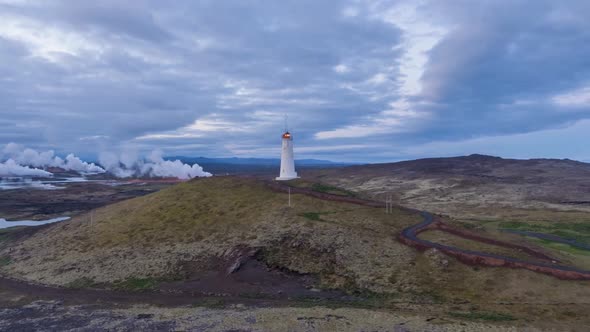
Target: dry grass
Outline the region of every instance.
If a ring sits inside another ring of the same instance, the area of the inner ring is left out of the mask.
[[[517,243],[523,241],[532,246],[540,247],[566,264],[587,269],[589,262],[585,251],[573,249],[569,246],[545,242],[499,232],[503,224],[517,222],[525,225],[523,229],[537,231],[586,242],[590,234],[586,230],[590,222],[590,205],[583,202],[590,200],[587,188],[590,169],[587,164],[553,160],[517,161],[483,157],[468,157],[411,161],[406,163],[358,166],[334,170],[320,170],[312,172],[308,177],[319,179],[332,185],[359,192],[363,195],[383,200],[385,194],[392,194],[399,204],[444,215],[447,221],[456,225],[485,233],[492,237]],[[520,253],[508,252],[504,249],[491,247],[442,233],[425,233],[424,236],[435,242],[446,241],[465,248],[478,248],[519,257]],[[580,204],[569,204],[576,201]]]
[[[92,225],[88,215],[55,225],[34,235],[10,251],[14,262],[6,272],[31,280],[64,285],[86,277],[96,282],[112,282],[135,278],[174,278],[181,261],[205,261],[210,257],[224,257],[236,247],[252,247],[265,249],[270,264],[302,273],[316,273],[323,276],[322,283],[328,287],[337,287],[344,280],[354,286],[379,291],[396,289],[388,279],[392,272],[409,263],[414,255],[413,250],[395,242],[395,233],[419,220],[419,216],[400,211],[388,216],[379,209],[321,200],[301,195],[292,195],[293,207],[288,209],[286,195],[268,190],[262,183],[238,178],[213,178],[197,180],[175,186],[151,195],[118,203],[95,211]],[[309,213],[322,215],[319,220],[308,219]],[[318,259],[329,264],[317,264]]]
[[[515,241],[521,241],[544,248],[550,255],[555,257],[565,264],[584,269],[590,269],[590,251],[576,248],[563,244],[515,235],[511,235],[500,231],[504,229],[508,229],[529,231],[555,235],[568,239],[572,239],[582,243],[590,244],[590,217],[588,213],[579,211],[565,211],[546,209],[524,209],[506,208],[502,209],[489,207],[487,215],[484,208],[479,214],[483,217],[476,218],[453,220],[453,222],[459,226],[476,229],[493,234],[504,239]]]
[[[510,314],[517,319],[539,315],[553,319],[570,319],[579,317],[589,323],[586,313],[590,302],[590,282],[565,281],[526,270],[470,267],[449,258],[448,267],[442,268],[435,257],[418,252],[397,242],[395,238],[400,230],[419,221],[419,216],[398,210],[392,215],[386,215],[383,210],[344,203],[325,201],[303,195],[293,195],[293,208],[286,207],[287,195],[268,190],[262,183],[251,180],[229,177],[201,179],[177,185],[154,194],[122,202],[96,210],[92,226],[87,215],[48,227],[21,243],[1,252],[0,256],[9,255],[11,263],[0,268],[2,273],[21,278],[49,284],[66,285],[82,280],[94,284],[106,283],[136,286],[136,282],[124,282],[177,278],[179,264],[188,261],[204,261],[212,257],[225,257],[237,247],[261,248],[262,257],[269,265],[298,272],[319,275],[321,287],[347,289],[351,291],[367,291],[371,294],[385,294],[383,305],[395,305],[396,301],[418,301],[438,304],[443,312],[502,312],[506,307],[497,308],[500,303],[510,303]],[[476,310],[454,305],[465,301],[478,306]],[[556,303],[570,303],[560,308]],[[438,234],[432,240],[441,240]]]
[[[496,245],[488,244],[463,238],[449,233],[438,230],[430,230],[419,234],[419,238],[438,243],[468,250],[477,251],[506,256],[531,261],[537,261],[539,259],[526,253],[518,250]]]

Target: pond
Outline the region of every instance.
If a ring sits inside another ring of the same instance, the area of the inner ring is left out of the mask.
[[[36,226],[54,223],[67,220],[71,218],[69,217],[56,217],[58,218],[47,219],[49,220],[35,221],[31,220],[15,221],[7,221],[6,219],[0,218],[0,229],[11,228],[9,227],[26,226]]]

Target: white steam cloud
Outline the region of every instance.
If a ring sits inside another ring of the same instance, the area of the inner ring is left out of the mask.
[[[8,160],[0,164],[0,176],[11,177],[49,177],[53,176],[53,174],[44,170],[21,165],[17,164],[14,160],[8,158]]]
[[[128,152],[118,155],[114,153],[108,152],[101,153],[99,158],[100,164],[104,166],[108,172],[118,177],[124,178],[131,177],[172,177],[182,179],[188,179],[196,177],[208,177],[213,175],[211,173],[203,171],[203,168],[197,164],[192,165],[186,164],[178,160],[171,161],[162,159],[162,151],[156,150],[151,153],[150,157],[146,160],[137,157],[137,153]]]
[[[67,155],[65,160],[55,155],[53,150],[43,152],[39,152],[33,149],[25,148],[20,145],[13,143],[9,143],[4,148],[2,152],[2,159],[9,159],[4,163],[6,168],[6,162],[10,160],[14,161],[17,166],[31,166],[28,168],[32,170],[40,168],[57,167],[66,170],[86,174],[104,173],[105,171],[102,167],[98,166],[93,163],[87,163],[72,154]],[[40,175],[31,175],[34,176],[42,176]]]
[[[64,160],[56,155],[52,150],[41,152],[13,143],[8,143],[0,152],[0,177],[50,177],[54,175],[48,170],[53,167],[85,174],[95,174],[108,172],[118,178],[141,177],[163,177],[185,179],[197,177],[207,177],[213,174],[206,172],[197,164],[192,165],[186,164],[178,160],[172,161],[164,160],[159,150],[153,151],[147,159],[139,157],[137,153],[127,151],[118,155],[111,152],[100,153],[100,163],[103,167],[84,161],[72,154],[67,155]]]

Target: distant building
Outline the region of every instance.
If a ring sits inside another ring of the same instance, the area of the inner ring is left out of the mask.
[[[292,135],[287,130],[282,136],[282,150],[281,155],[280,176],[275,179],[281,181],[286,180],[291,180],[299,177],[298,176],[295,170]]]

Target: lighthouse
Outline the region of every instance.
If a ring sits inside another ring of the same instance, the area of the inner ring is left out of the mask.
[[[293,148],[293,141],[291,133],[289,131],[285,131],[285,132],[282,136],[281,164],[280,167],[280,176],[276,178],[276,180],[283,181],[298,178],[297,174],[295,170]]]

